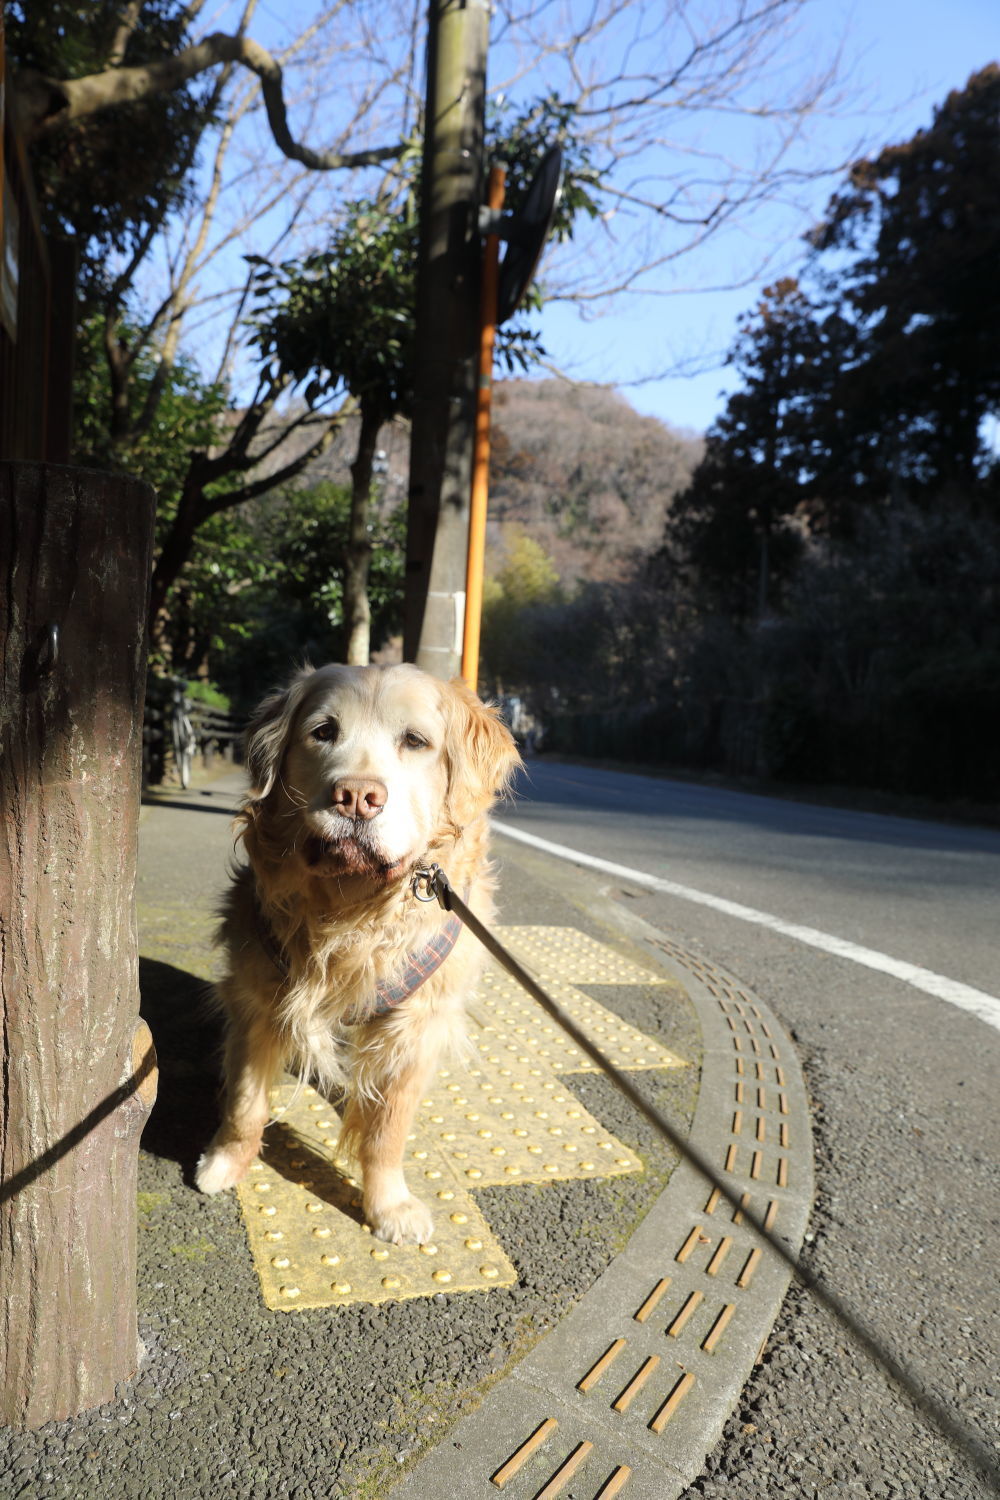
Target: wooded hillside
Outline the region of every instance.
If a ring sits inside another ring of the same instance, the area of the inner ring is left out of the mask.
[[[496,545],[503,527],[516,523],[544,548],[566,585],[579,578],[602,581],[623,579],[639,559],[659,546],[672,501],[688,485],[704,445],[697,436],[674,431],[656,419],[639,415],[624,398],[603,387],[573,385],[559,380],[523,381],[498,382],[494,395],[494,423],[490,494],[491,539]]]
[[[504,538],[515,528],[525,531],[547,554],[565,587],[579,580],[610,581],[627,578],[639,561],[660,546],[673,499],[688,487],[705,446],[700,436],[672,429],[655,418],[639,415],[624,398],[608,388],[576,385],[559,379],[496,381],[494,388],[488,536],[488,569],[495,571],[504,556]],[[406,499],[409,423],[399,418],[383,427],[379,436],[379,513],[383,515]],[[349,418],[326,452],[307,466],[301,481],[307,487],[322,483],[348,486],[357,439],[358,418]],[[278,469],[288,456],[281,448],[267,462]]]

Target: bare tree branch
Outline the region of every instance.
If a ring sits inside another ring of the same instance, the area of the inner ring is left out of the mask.
[[[157,590],[168,589],[202,520],[297,476],[333,438],[325,416],[286,409],[288,383],[263,368],[245,320],[252,287],[236,254],[297,256],[324,248],[356,188],[347,169],[382,168],[364,181],[364,195],[397,194],[419,105],[414,72],[423,0],[383,0],[373,9],[348,0],[318,0],[287,13],[260,6],[253,22],[264,46],[245,35],[256,0],[222,0],[204,39],[141,67],[123,67],[142,8],[133,0],[119,0],[106,68],[88,78],[64,80],[27,72],[16,81],[22,125],[38,140],[119,103],[165,95],[208,73],[213,81],[205,121],[177,178],[186,186],[108,262],[105,333],[112,421],[126,442],[150,427],[176,364],[191,363],[224,379],[236,410],[219,421],[213,446],[195,452],[174,500],[178,522],[157,572]],[[550,253],[545,266],[546,298],[572,302],[591,319],[615,297],[675,295],[685,257],[713,287],[751,285],[768,259],[795,244],[795,232],[735,257],[728,269],[702,251],[749,222],[763,203],[789,201],[819,170],[802,147],[806,130],[834,101],[838,57],[826,65],[795,43],[795,24],[811,0],[654,0],[494,0],[490,70],[517,110],[543,120],[550,105],[582,147],[580,183],[600,213]],[[203,0],[189,0],[180,17],[189,28],[202,11]],[[318,434],[285,463],[282,444],[305,439]],[[380,139],[394,144],[355,152],[352,145]],[[223,495],[211,493],[220,480],[237,486]],[[277,474],[262,474],[269,460],[281,464]],[[155,370],[138,358],[156,352]],[[300,144],[320,139],[323,151]]]
[[[28,141],[48,135],[82,118],[118,104],[135,102],[156,94],[171,92],[207,70],[224,63],[238,63],[258,76],[273,139],[284,155],[317,172],[376,165],[397,158],[406,148],[400,144],[347,153],[314,151],[294,140],[288,126],[284,97],[282,67],[269,52],[249,38],[215,33],[171,58],[141,66],[111,68],[88,77],[59,81],[33,70],[22,70],[16,82],[18,119]]]
[[[353,398],[348,398],[335,413],[331,414],[319,436],[305,449],[274,472],[264,475],[234,490],[218,494],[205,501],[205,515],[213,515],[242,504],[280,487],[303,472],[306,467],[327,451],[335,436],[349,416],[356,412],[358,404]],[[274,443],[261,454],[253,456],[252,462],[255,467],[284,440],[287,435],[283,430],[280,441]]]
[[[117,67],[122,63],[129,40],[137,25],[142,5],[142,0],[130,0],[123,11],[112,42],[106,61],[108,68]]]

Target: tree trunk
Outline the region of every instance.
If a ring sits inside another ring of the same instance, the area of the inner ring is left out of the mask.
[[[757,600],[757,622],[761,624],[767,615],[769,594],[770,564],[770,517],[768,516],[761,532],[758,569]]]
[[[145,651],[145,619],[155,502],[151,488],[135,479],[38,464],[0,463],[0,625],[0,797],[6,816],[0,847],[0,1170],[0,1422],[31,1428],[109,1400],[137,1366],[135,1283],[136,1177],[139,1136],[155,1096],[155,1059],[148,1031],[138,1017],[138,968],[134,905]]]
[[[353,665],[368,665],[370,658],[371,614],[368,587],[372,547],[369,535],[369,512],[374,458],[378,434],[382,424],[381,415],[362,399],[360,431],[356,455],[351,467],[352,482],[349,539],[345,555],[343,605],[347,641],[346,662]]]

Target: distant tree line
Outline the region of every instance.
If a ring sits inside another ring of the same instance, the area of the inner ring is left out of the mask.
[[[536,601],[520,621],[521,638],[531,637],[521,681],[547,724],[550,747],[715,768],[800,781],[860,784],[945,798],[996,799],[1000,791],[1000,366],[1000,68],[991,64],[946,98],[926,130],[855,165],[809,238],[803,276],[774,283],[743,322],[730,358],[742,381],[708,434],[702,459],[670,508],[660,545],[623,579]]]

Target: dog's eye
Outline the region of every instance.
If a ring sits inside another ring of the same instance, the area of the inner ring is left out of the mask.
[[[325,743],[333,743],[339,735],[339,723],[334,719],[329,719],[318,724],[311,729],[310,734],[311,738],[317,741]]]
[[[402,744],[406,749],[416,750],[428,748],[429,743],[423,735],[416,731],[412,730],[407,730],[402,737]]]

